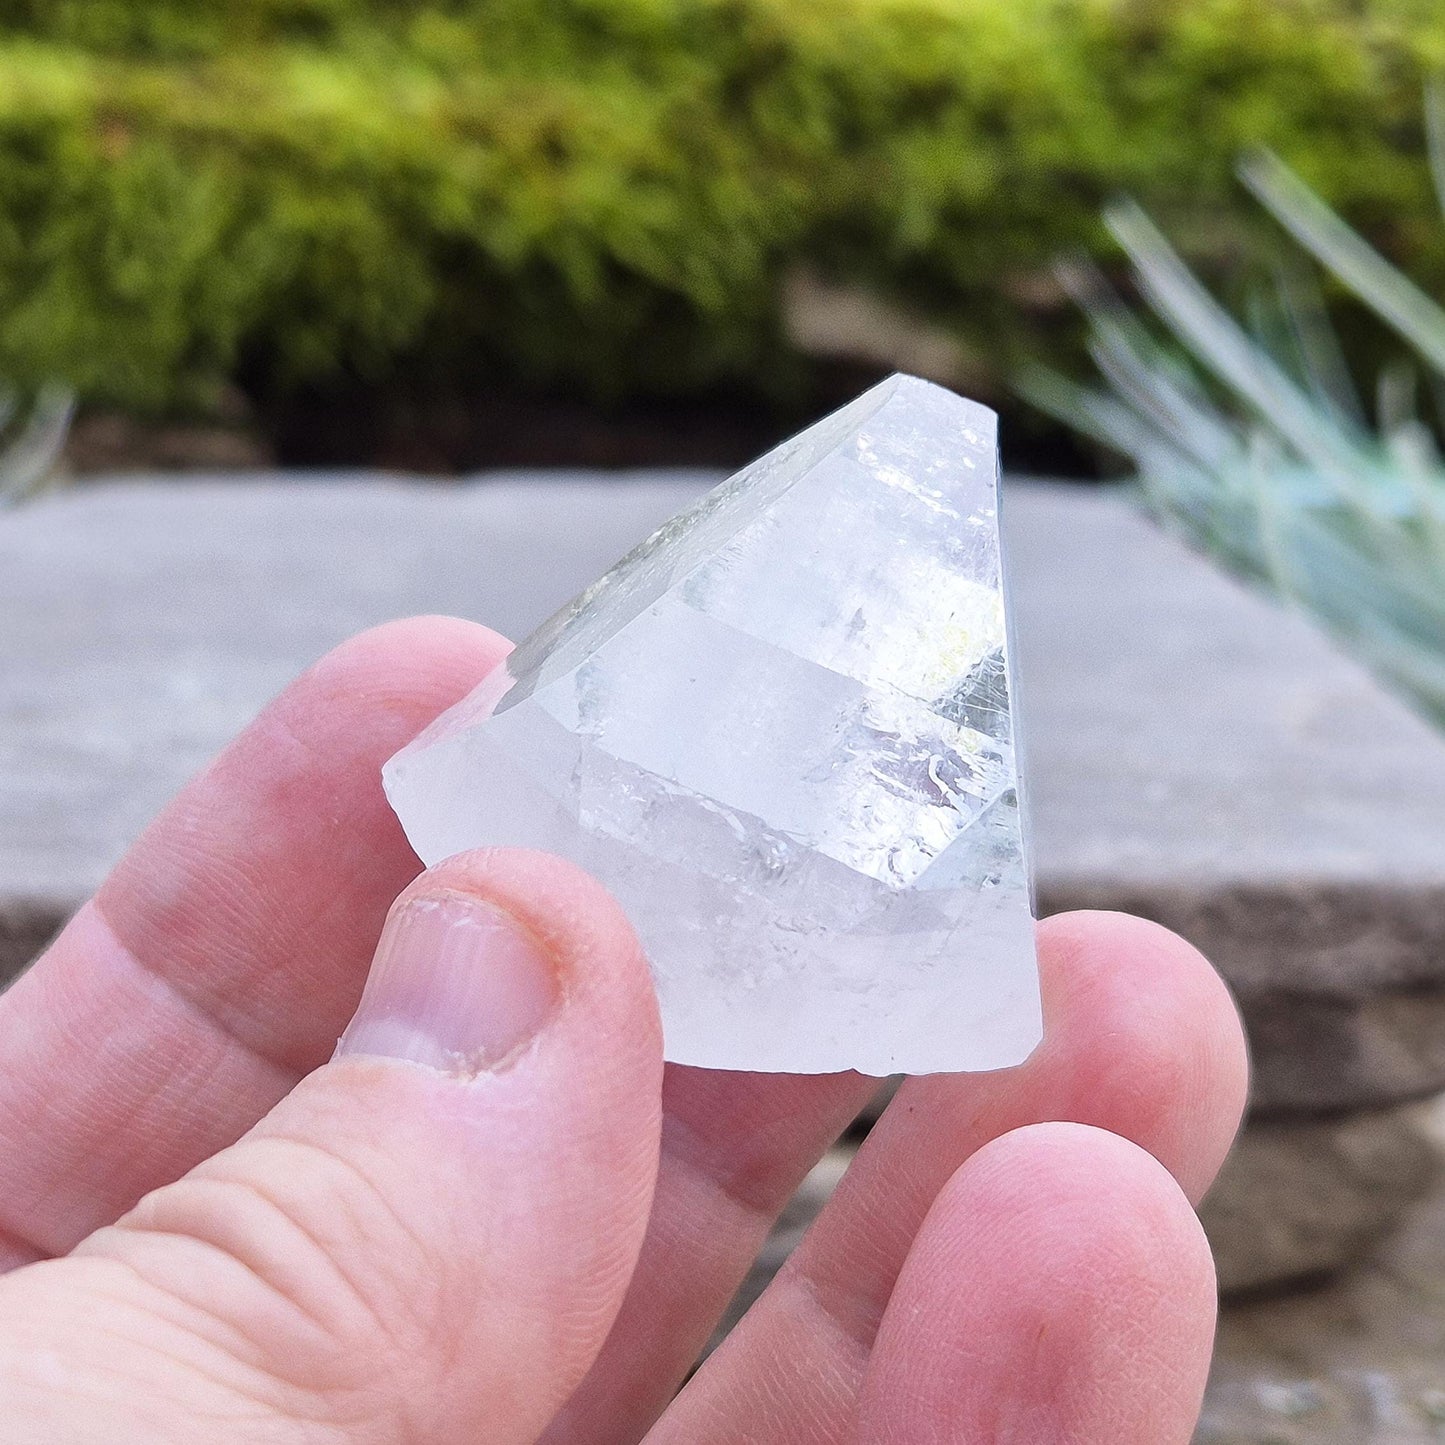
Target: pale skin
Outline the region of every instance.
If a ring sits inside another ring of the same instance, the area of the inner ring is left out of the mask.
[[[165,812],[38,964],[0,1002],[0,1434],[40,1445],[265,1442],[269,1445],[624,1445],[931,1445],[939,1443],[1186,1445],[1200,1404],[1214,1326],[1214,1271],[1193,1209],[1224,1158],[1243,1108],[1247,1063],[1236,1011],[1213,969],[1177,936],[1122,914],[1064,914],[1039,927],[1048,1038],[1027,1065],[999,1074],[916,1078],[903,1087],[803,1246],[725,1345],[677,1392],[785,1199],[876,1085],[858,1076],[788,1077],[663,1068],[656,999],[628,923],[598,885],[558,859],[506,850],[463,855],[422,876],[379,790],[379,764],[490,669],[507,643],[470,623],[424,618],[363,634],[302,677]],[[555,967],[556,994],[525,1041],[505,1055],[447,1068],[335,1047],[357,1007],[385,916],[400,894],[515,922]]]

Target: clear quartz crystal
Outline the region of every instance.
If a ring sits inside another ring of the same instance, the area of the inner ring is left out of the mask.
[[[669,1060],[708,1067],[767,1071],[892,1073],[990,1069],[1020,1063],[1041,1034],[1029,869],[1023,839],[999,530],[996,419],[989,410],[915,378],[896,376],[777,448],[674,518],[518,647],[479,687],[385,766],[386,790],[418,853],[428,864],[472,846],[523,844],[568,856],[601,880],[624,905],[645,947],[657,981]]]

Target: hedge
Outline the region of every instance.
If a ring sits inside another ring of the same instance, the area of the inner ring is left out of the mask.
[[[875,288],[954,328],[987,381],[1031,346],[1029,307],[1053,255],[1100,242],[1099,205],[1122,188],[1183,225],[1192,255],[1217,257],[1235,245],[1233,164],[1242,147],[1265,142],[1426,282],[1445,280],[1445,244],[1420,153],[1421,87],[1445,65],[1445,6],[1426,0],[632,0],[0,0],[0,374],[25,383],[64,377],[89,398],[151,410],[201,405],[239,371],[290,387],[417,366],[491,368],[530,383],[563,383],[605,396],[655,394],[736,379],[785,385],[793,362],[779,322],[780,280],[796,265]]]

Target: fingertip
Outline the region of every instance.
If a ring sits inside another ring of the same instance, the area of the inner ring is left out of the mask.
[[[309,696],[317,693],[355,699],[358,689],[367,694],[394,695],[412,701],[420,688],[438,699],[435,711],[461,698],[510,652],[512,645],[504,636],[478,623],[443,615],[424,615],[390,621],[353,635],[319,659],[291,689]]]
[[[1053,1123],[1022,1127],[987,1144],[960,1167],[941,1191],[916,1241],[886,1311],[863,1396],[864,1435],[878,1441],[929,1439],[1109,1440],[1117,1445],[1183,1445],[1192,1430],[1208,1367],[1215,1312],[1213,1262],[1195,1214],[1172,1176],[1147,1151],[1107,1131],[1079,1124]]]
[[[1112,1131],[1087,1124],[1056,1121],[1021,1126],[987,1143],[957,1169],[941,1191],[924,1229],[943,1224],[976,1249],[987,1230],[998,1229],[997,1245],[1021,1267],[1032,1245],[1048,1246],[1059,1260],[1071,1253],[1101,1282],[1137,1267],[1172,1262],[1183,1270],[1187,1284],[1213,1286],[1213,1262],[1201,1225],[1175,1177],[1147,1150]],[[1067,1218],[1072,1228],[1058,1231],[1058,1220]]]
[[[961,1247],[992,1260],[1002,1287],[997,1317],[1048,1322],[1056,1363],[1063,1372],[1087,1372],[1092,1360],[1101,1378],[1117,1369],[1146,1387],[1155,1376],[1167,1384],[1208,1365],[1216,1306],[1216,1278],[1212,1253],[1196,1213],[1176,1179],[1149,1151],[1110,1131],[1085,1124],[1054,1122],[1023,1127],[993,1141],[957,1170],[936,1204],[937,1228]],[[1103,1439],[1106,1433],[1084,1431],[1068,1438]]]
[[[1082,990],[1106,985],[1126,974],[1131,988],[1152,978],[1178,1005],[1205,1014],[1220,1043],[1244,1063],[1243,1038],[1237,1007],[1221,975],[1201,951],[1183,937],[1158,923],[1129,913],[1105,910],[1078,910],[1053,915],[1038,923],[1038,947],[1047,965],[1046,992],[1062,1003]]]
[[[1248,1051],[1238,1009],[1222,977],[1199,950],[1178,935],[1153,922],[1120,912],[1078,911],[1053,916],[1039,924],[1039,951],[1047,1026],[1045,1049],[1069,1056],[1063,1068],[1085,1117],[1147,1144],[1196,1202],[1204,1194],[1227,1154],[1239,1126],[1248,1092]]]

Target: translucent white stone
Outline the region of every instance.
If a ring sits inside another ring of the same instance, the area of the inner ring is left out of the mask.
[[[607,885],[627,910],[655,970],[669,1060],[718,1068],[802,1072],[854,1069],[873,1074],[991,1069],[1021,1062],[1041,1033],[1028,861],[1023,840],[999,531],[995,415],[917,378],[894,377],[763,457],[668,523],[526,641],[475,692],[386,765],[386,790],[418,854],[429,864],[463,849],[496,844],[533,846],[571,857]]]

